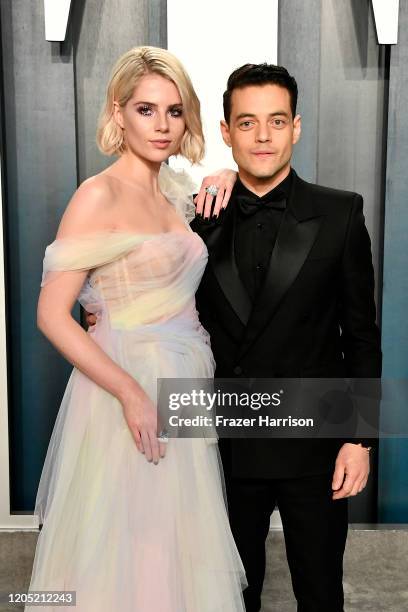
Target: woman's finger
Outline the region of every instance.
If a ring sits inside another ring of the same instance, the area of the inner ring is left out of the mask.
[[[135,441],[136,446],[140,452],[144,454],[144,450],[143,445],[140,434],[139,430],[137,428],[133,428],[132,431],[133,436]]]
[[[204,207],[207,195],[206,189],[211,183],[208,176],[202,182],[200,189],[195,199],[196,207],[196,213],[199,214],[203,215],[204,213]]]
[[[150,429],[148,433],[150,442],[150,445],[152,453],[152,459],[155,464],[158,464],[160,458],[159,447],[159,442],[157,438],[157,430],[155,426],[154,428]]]
[[[214,198],[215,197],[208,193],[206,195],[205,201],[204,214],[204,218],[206,219],[210,218],[211,214],[212,206]]]
[[[222,204],[222,208],[226,208],[230,199],[232,191],[232,187],[226,187],[225,192],[223,198]]]
[[[219,189],[219,190],[216,197],[213,211],[212,216],[218,216],[221,210],[225,191],[225,187],[223,187]]]
[[[206,192],[203,193],[202,187],[199,192],[195,198],[194,197],[194,202],[196,206],[196,214],[202,215],[203,211],[204,204]]]
[[[146,458],[149,462],[152,461],[152,451],[150,443],[150,439],[147,430],[143,428],[141,431],[141,436],[144,449],[144,453]]]

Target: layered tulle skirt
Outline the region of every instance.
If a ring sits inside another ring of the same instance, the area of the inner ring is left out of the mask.
[[[55,610],[75,610],[85,612],[239,612],[244,610],[242,588],[246,584],[244,570],[230,531],[223,490],[222,471],[217,444],[205,438],[169,439],[165,458],[156,465],[149,463],[136,447],[119,402],[75,368],[68,383],[53,431],[38,490],[35,511],[43,525],[39,535],[30,587],[30,591],[76,591],[76,608],[55,606]],[[211,377],[214,369],[208,338],[203,329],[195,323],[188,327],[182,317],[166,323],[140,327],[135,330],[112,330],[101,314],[92,336],[107,352],[135,377],[151,396],[155,397],[157,377]],[[54,610],[52,606],[27,606],[26,611]]]

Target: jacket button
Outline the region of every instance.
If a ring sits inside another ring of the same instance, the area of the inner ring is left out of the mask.
[[[233,370],[234,374],[238,375],[242,374],[242,370],[241,366],[237,365],[238,366],[235,366]]]

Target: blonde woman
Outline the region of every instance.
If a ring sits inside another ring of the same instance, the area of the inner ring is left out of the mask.
[[[172,154],[182,154],[194,164],[202,158],[204,148],[199,103],[189,78],[178,60],[167,51],[151,47],[138,47],[124,54],[114,66],[98,128],[98,145],[104,153],[119,157],[109,168],[85,181],[77,190],[63,215],[55,241],[47,247],[38,310],[38,328],[74,366],[55,424],[38,489],[35,511],[43,525],[38,541],[29,591],[75,591],[77,612],[243,612],[242,588],[246,584],[244,570],[231,534],[222,491],[218,449],[214,439],[164,439],[157,430],[155,395],[158,377],[212,378],[214,365],[207,332],[200,325],[195,307],[195,293],[207,261],[206,246],[187,224],[195,213],[191,197],[193,188],[187,176],[174,173],[163,162]],[[77,298],[87,311],[97,313],[97,322],[87,333],[70,315]],[[44,610],[55,609],[48,603]]]

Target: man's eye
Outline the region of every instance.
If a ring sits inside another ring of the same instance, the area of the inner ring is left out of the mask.
[[[282,129],[286,125],[286,121],[283,119],[274,119],[272,122],[272,123],[274,127]]]
[[[252,124],[253,123],[249,121],[245,121],[240,123],[240,127],[247,128],[249,128]]]

